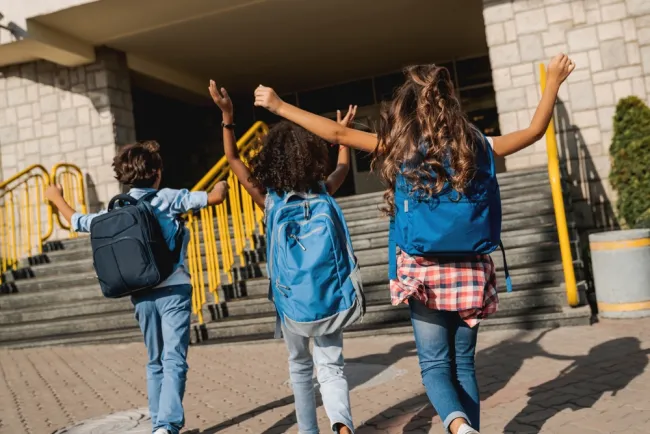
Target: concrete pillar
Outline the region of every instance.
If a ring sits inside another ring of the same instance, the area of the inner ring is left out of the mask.
[[[576,62],[577,68],[561,90],[556,116],[560,154],[575,185],[572,186],[576,210],[587,227],[610,226],[614,218],[609,202],[615,198],[607,178],[610,170],[609,148],[612,137],[613,117],[617,100],[634,94],[650,103],[650,3],[646,0],[484,0],[484,17],[489,48],[501,128],[503,134],[528,126],[540,97],[538,64],[561,52],[569,54]],[[546,164],[545,139],[533,146],[506,159],[507,170],[523,169]]]

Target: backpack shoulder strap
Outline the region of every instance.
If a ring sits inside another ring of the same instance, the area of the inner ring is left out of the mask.
[[[138,201],[131,196],[127,194],[119,194],[111,199],[108,206],[108,211],[112,211],[115,207],[115,206],[118,202],[124,204],[134,205],[138,203]]]
[[[153,191],[145,194],[137,200],[137,203],[150,202],[153,198],[157,196],[158,192],[159,191]]]
[[[396,254],[397,247],[395,237],[395,218],[394,216],[390,218],[389,233],[388,243],[389,265],[389,280],[393,280],[397,279],[397,252]]]
[[[506,280],[506,284],[507,292],[509,293],[513,291],[513,288],[511,279],[508,268],[506,259],[505,248],[502,242],[500,242],[500,246],[502,253],[503,256],[504,270]]]

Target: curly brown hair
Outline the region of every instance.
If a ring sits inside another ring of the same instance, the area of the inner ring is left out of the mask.
[[[321,182],[326,180],[329,164],[327,143],[297,125],[288,121],[281,121],[272,128],[250,158],[249,165],[251,172],[251,181],[261,188],[272,189],[281,194],[291,191],[303,192],[319,190]]]
[[[441,192],[447,185],[462,194],[474,176],[476,168],[475,159],[475,145],[477,133],[461,109],[460,103],[455,94],[450,74],[446,68],[433,65],[408,66],[404,71],[406,82],[396,91],[394,100],[382,107],[380,125],[378,135],[380,145],[375,153],[373,168],[384,182],[387,188],[384,196],[387,206],[384,211],[391,216],[394,212],[394,190],[397,176],[400,172],[414,188],[414,192],[430,197]],[[444,167],[445,160],[450,165],[450,174]]]
[[[113,161],[112,165],[115,172],[115,177],[120,183],[137,188],[150,188],[155,185],[163,166],[162,159],[159,152],[160,148],[159,144],[155,141],[143,141],[123,147]]]

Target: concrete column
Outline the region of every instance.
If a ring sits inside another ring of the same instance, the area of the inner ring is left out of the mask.
[[[67,68],[43,61],[29,63],[0,69],[0,151],[1,177],[6,178],[32,164],[41,163],[49,169],[55,163],[64,161],[79,165],[86,174],[91,208],[98,208],[104,205],[108,199],[119,192],[119,185],[113,176],[111,164],[117,148],[135,140],[135,134],[129,73],[123,53],[101,47],[97,52],[97,62],[81,67]]]
[[[484,0],[484,17],[489,48],[501,128],[503,134],[528,126],[540,97],[538,64],[561,52],[569,54],[576,62],[577,68],[561,90],[556,116],[556,123],[561,156],[574,183],[573,190],[577,210],[586,226],[608,226],[614,222],[609,202],[615,198],[607,178],[610,170],[609,148],[611,141],[614,110],[619,99],[635,94],[650,103],[650,3],[646,0]],[[533,146],[506,159],[507,170],[515,170],[544,165],[547,161],[544,139]]]

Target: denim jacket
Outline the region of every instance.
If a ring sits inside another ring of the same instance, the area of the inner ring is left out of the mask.
[[[207,192],[190,192],[186,189],[179,190],[167,189],[161,189],[151,201],[151,205],[153,206],[159,223],[170,250],[175,249],[175,236],[180,227],[179,217],[187,212],[198,210],[207,206]],[[179,285],[190,284],[191,280],[185,262],[187,246],[189,241],[189,231],[184,227],[183,245],[178,263],[170,277],[157,287],[165,287]],[[71,223],[73,230],[80,232],[89,232],[92,221],[96,216],[106,213],[106,209],[98,213],[86,214],[76,213],[72,216]],[[145,188],[133,188],[127,193],[134,198],[138,199],[146,194],[156,190]]]

